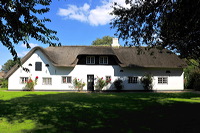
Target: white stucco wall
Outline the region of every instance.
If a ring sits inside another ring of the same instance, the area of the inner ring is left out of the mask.
[[[120,78],[123,80],[124,89],[129,90],[143,90],[143,86],[140,82],[136,84],[128,84],[128,76],[139,76],[139,80],[143,75],[147,73],[151,73],[153,76],[153,86],[154,90],[183,90],[183,73],[182,69],[170,69],[147,68],[149,69],[141,68],[121,68],[120,66],[116,65],[77,65],[73,68],[74,67],[54,67],[41,51],[37,50],[23,65],[23,67],[29,68],[30,72],[31,73],[28,73],[22,70],[22,68],[18,68],[8,79],[9,83],[8,89],[11,90],[22,90],[25,85],[26,84],[20,84],[20,77],[32,77],[33,80],[37,76],[39,77],[38,80],[36,87],[35,85],[35,90],[74,90],[73,84],[63,84],[62,81],[62,76],[71,76],[73,81],[74,78],[77,78],[87,83],[87,75],[94,75],[95,79],[98,75],[98,77],[112,76],[111,77],[113,83],[115,79]],[[51,77],[52,79],[52,85],[42,85],[42,78],[46,77]],[[168,77],[168,84],[158,84],[158,77],[160,76],[164,77],[162,76]],[[35,71],[35,62],[42,62],[42,71]],[[109,89],[115,89],[113,85],[111,85],[106,88]],[[171,73],[169,74],[165,73],[168,69]],[[82,89],[87,90],[87,85]],[[49,63],[49,67],[44,66]],[[33,64],[30,67],[29,64]],[[120,70],[124,70],[121,73]]]

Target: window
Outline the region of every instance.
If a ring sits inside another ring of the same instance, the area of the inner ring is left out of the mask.
[[[111,76],[106,76],[106,81],[111,81]]]
[[[100,56],[99,59],[99,64],[108,64],[108,57],[106,56]]]
[[[50,78],[43,78],[43,85],[51,85],[52,83],[52,79]]]
[[[28,77],[20,77],[20,84],[24,84],[28,81]]]
[[[68,77],[62,77],[62,83],[71,83],[72,81],[72,80],[71,76],[66,76]]]
[[[128,77],[128,83],[138,83],[138,77],[130,77],[132,76]]]
[[[158,77],[158,84],[168,84],[168,77]]]
[[[95,57],[93,56],[87,56],[86,59],[86,64],[95,64]]]
[[[42,71],[42,62],[35,62],[35,71]]]

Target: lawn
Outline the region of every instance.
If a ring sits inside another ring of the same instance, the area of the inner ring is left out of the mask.
[[[29,132],[36,133],[53,133],[55,132],[60,133],[64,132],[69,133],[75,133],[79,132],[94,133],[108,132],[123,133],[164,133],[162,132],[171,133],[184,133],[182,132],[190,133],[194,132],[199,133],[200,131],[199,123],[200,115],[200,94],[188,93],[87,93],[65,92],[11,92],[3,90],[0,90],[0,133],[15,133],[19,132],[25,133]]]

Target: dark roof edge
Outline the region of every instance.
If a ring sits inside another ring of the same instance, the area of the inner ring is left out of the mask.
[[[36,46],[38,47],[35,47],[28,52],[29,53],[25,55],[21,60],[21,65],[23,65],[32,55],[36,50],[40,50],[52,63],[55,67],[56,66],[55,62],[51,59],[42,47]],[[6,78],[8,78],[20,67],[19,64],[17,64],[13,66],[4,76],[4,78],[8,79]]]

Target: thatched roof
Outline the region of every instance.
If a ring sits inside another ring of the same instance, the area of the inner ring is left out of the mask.
[[[59,67],[73,67],[77,64],[78,60],[78,56],[85,55],[111,55],[117,57],[118,61],[117,61],[121,67],[134,67],[155,68],[182,68],[186,66],[185,62],[178,57],[178,56],[171,52],[167,50],[160,50],[156,49],[144,50],[146,49],[141,47],[142,51],[139,55],[138,50],[138,48],[134,47],[121,47],[117,48],[101,46],[62,46],[60,47],[50,47],[46,48],[38,47],[33,48],[23,59],[22,57],[22,64],[37,50],[43,51],[41,52],[45,54],[45,55],[52,63],[54,66]],[[15,66],[6,74],[6,77],[8,77],[19,67]]]

